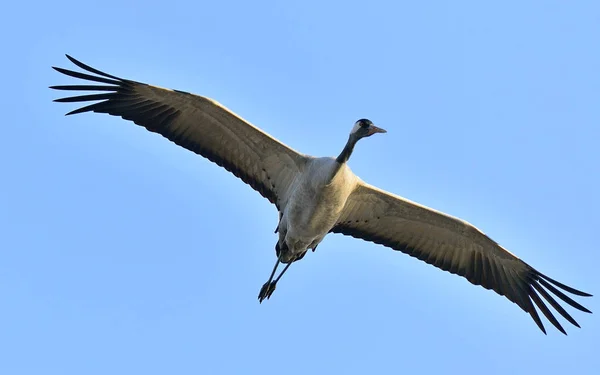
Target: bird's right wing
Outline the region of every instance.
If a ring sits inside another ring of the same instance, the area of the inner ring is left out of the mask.
[[[71,62],[94,75],[53,67],[58,71],[69,76],[94,82],[103,83],[105,85],[81,85],[51,86],[52,89],[75,91],[99,91],[104,93],[70,97],[54,100],[58,102],[96,102],[68,113],[67,115],[91,111],[119,116],[149,130],[160,134],[175,143],[208,159],[231,172],[248,184],[280,209],[287,199],[288,190],[296,176],[303,170],[308,158],[280,142],[243,119],[218,103],[208,98],[180,91],[166,89],[109,75],[86,65],[67,55]]]
[[[563,293],[558,288],[579,296],[590,296],[590,295],[560,283],[542,274],[499,245],[469,223],[410,201],[360,181],[349,197],[339,220],[332,231],[380,244],[405,253],[424,261],[441,269],[464,277],[472,283],[494,291],[520,306],[525,312],[529,313],[540,329],[545,333],[544,327],[533,304],[534,303],[552,324],[566,335],[565,331],[540,297],[540,295],[567,320],[579,328],[577,323],[548,292],[552,292],[555,296],[575,308],[585,312],[591,312]]]

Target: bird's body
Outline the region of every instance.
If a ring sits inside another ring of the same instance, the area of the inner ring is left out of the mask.
[[[281,256],[281,262],[287,263],[303,255],[308,249],[314,249],[319,244],[335,225],[341,214],[348,198],[359,180],[346,164],[339,164],[335,158],[322,157],[320,158],[312,158],[307,162],[305,170],[298,176],[291,189],[289,198],[283,208],[282,217],[279,224],[279,245],[283,250]]]
[[[535,307],[560,331],[567,334],[549,308],[548,304],[569,322],[578,327],[577,323],[555,298],[581,311],[591,312],[563,292],[581,296],[590,295],[563,284],[541,273],[505,249],[471,224],[382,190],[364,182],[351,171],[347,163],[358,141],[384,131],[365,118],[354,124],[344,148],[336,158],[326,157],[317,158],[299,153],[262,131],[212,99],[180,91],[166,89],[109,75],[67,56],[77,66],[93,74],[82,73],[60,68],[53,68],[65,75],[103,84],[52,86],[53,89],[73,91],[98,91],[102,93],[56,99],[60,102],[96,102],[67,114],[89,112],[108,113],[133,122],[221,166],[249,185],[276,206],[279,214],[278,235],[276,246],[277,261],[269,279],[262,287],[258,297],[261,302],[271,296],[278,281],[292,263],[303,258],[309,248],[314,250],[329,233],[340,233],[376,243],[410,255],[441,269],[464,277],[471,283],[494,291],[515,303],[530,316],[545,334],[545,329]],[[284,270],[274,279],[279,263],[286,263]]]

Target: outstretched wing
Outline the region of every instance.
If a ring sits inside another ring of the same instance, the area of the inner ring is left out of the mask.
[[[248,184],[281,210],[286,202],[289,188],[295,178],[303,169],[308,158],[285,145],[240,117],[215,101],[208,98],[180,91],[161,88],[142,83],[120,78],[100,71],[82,63],[67,55],[68,59],[79,67],[93,74],[81,73],[61,68],[53,67],[59,72],[72,77],[102,84],[50,86],[52,89],[72,91],[98,91],[102,93],[69,97],[55,100],[59,102],[95,102],[72,111],[68,115],[86,112],[106,113],[132,121],[152,132],[158,133],[176,144],[196,153],[223,167]]]
[[[377,243],[408,254],[444,270],[464,277],[472,283],[494,291],[515,303],[530,315],[542,331],[546,332],[533,303],[557,329],[566,334],[563,328],[539,295],[543,297],[554,309],[575,326],[580,326],[552,296],[549,292],[576,309],[589,313],[590,311],[563,293],[559,289],[580,296],[592,296],[553,280],[539,272],[503,248],[469,223],[407,200],[367,184],[361,181],[349,198],[338,222],[331,231]]]

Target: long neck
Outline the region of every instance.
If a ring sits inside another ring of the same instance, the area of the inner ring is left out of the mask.
[[[336,159],[336,164],[334,169],[331,175],[332,180],[345,162],[346,163],[353,151],[355,145],[360,138],[355,136],[356,135],[351,134],[343,150]]]
[[[336,159],[336,161],[340,164],[346,163],[350,157],[357,142],[359,138],[351,134],[348,139],[347,143],[342,151]]]

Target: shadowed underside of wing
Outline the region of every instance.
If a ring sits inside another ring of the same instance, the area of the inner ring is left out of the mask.
[[[472,283],[494,291],[515,303],[528,313],[542,331],[546,332],[534,304],[557,329],[567,334],[540,296],[568,321],[579,328],[579,325],[549,292],[567,304],[579,310],[590,313],[591,312],[558,289],[580,296],[592,296],[565,285],[539,272],[500,246],[476,228],[463,221],[409,201],[364,183],[360,183],[349,198],[338,222],[331,231],[380,244],[405,253],[451,273],[463,276]]]
[[[57,99],[58,102],[95,102],[72,111],[68,115],[86,112],[105,113],[121,117],[162,135],[173,142],[212,161],[228,170],[258,191],[280,210],[285,204],[294,179],[306,165],[307,157],[298,153],[247,122],[229,110],[208,98],[174,90],[170,90],[116,77],[87,66],[67,55],[74,64],[92,74],[82,73],[60,68],[53,68],[65,75],[101,84],[51,86],[52,89],[72,91],[94,91],[99,93]],[[332,231],[377,243],[408,254],[444,270],[464,277],[472,283],[495,291],[515,303],[530,315],[542,331],[546,332],[535,305],[557,329],[567,334],[540,296],[568,321],[578,327],[577,323],[555,299],[550,293],[571,306],[585,312],[591,312],[558,289],[580,296],[590,295],[567,286],[542,274],[501,247],[470,224],[393,195],[364,183],[359,185],[350,197],[340,219]]]
[[[138,82],[120,78],[100,71],[84,64],[67,55],[70,61],[90,74],[54,67],[59,72],[72,77],[101,84],[71,85],[51,86],[51,89],[73,91],[95,91],[100,93],[70,97],[54,100],[58,102],[94,102],[94,103],[72,111],[66,115],[88,112],[105,113],[130,120],[152,132],[158,133],[175,143],[208,159],[229,171],[251,186],[280,209],[285,203],[289,187],[306,163],[306,157],[278,141],[211,99],[181,91],[165,89]]]

